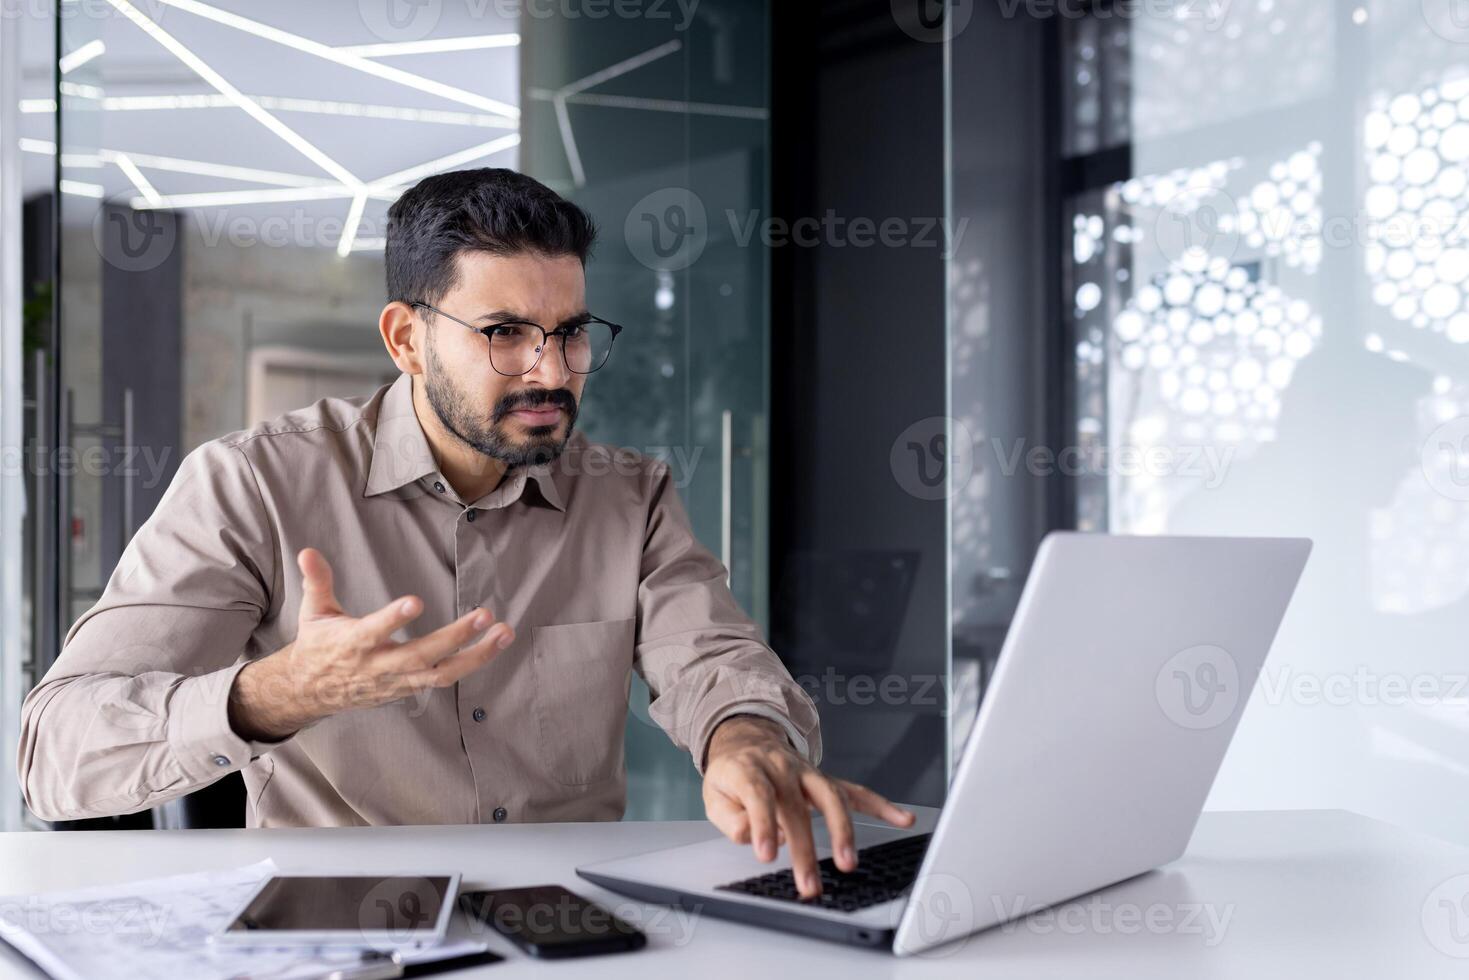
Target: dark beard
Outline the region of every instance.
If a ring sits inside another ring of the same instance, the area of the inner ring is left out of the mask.
[[[506,395],[496,403],[488,424],[481,422],[469,408],[469,401],[447,380],[431,340],[428,346],[428,370],[424,376],[425,394],[430,405],[446,430],[484,455],[500,462],[508,469],[550,463],[562,454],[574,428],[578,413],[576,398],[567,390],[524,390]],[[529,428],[523,442],[517,442],[506,430],[506,417],[514,410],[548,404],[563,408],[567,421],[565,435],[558,437],[559,424]]]

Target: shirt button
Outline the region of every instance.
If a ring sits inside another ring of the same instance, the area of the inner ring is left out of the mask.
[[[215,755],[212,760],[215,765],[219,767],[226,767],[230,765],[230,759],[223,755]]]
[[[474,522],[476,518],[477,513],[477,509],[470,509],[467,513],[467,520],[470,522]]]
[[[493,820],[498,823],[504,822],[508,817],[508,813],[506,809],[502,807],[498,807],[493,812]]]
[[[486,716],[485,710],[481,707],[476,707],[472,713],[472,717],[475,722],[483,722]]]
[[[441,481],[436,481],[433,485],[436,491],[440,493],[445,493],[446,489],[444,485]]]

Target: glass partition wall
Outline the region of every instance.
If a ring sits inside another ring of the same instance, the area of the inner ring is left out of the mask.
[[[49,358],[37,372],[35,448],[67,447],[86,464],[37,471],[35,680],[50,664],[70,624],[98,598],[131,534],[149,516],[183,456],[202,442],[328,395],[364,395],[396,374],[378,339],[385,210],[403,189],[428,172],[484,165],[519,167],[591,210],[603,233],[587,282],[596,311],[627,327],[611,365],[591,382],[580,423],[592,438],[637,449],[668,462],[700,539],[728,565],[732,589],[823,712],[827,770],[915,803],[941,803],[953,746],[963,739],[1047,514],[1047,481],[1001,481],[979,438],[1034,439],[1045,355],[1030,333],[1049,266],[1029,251],[1042,237],[1032,206],[1043,190],[1021,144],[1001,153],[985,131],[1001,117],[1037,141],[1048,137],[1041,88],[1030,101],[978,94],[1019,71],[1041,72],[1042,34],[1007,50],[983,30],[964,32],[967,54],[893,4],[777,6],[761,0],[639,5],[579,19],[536,5],[118,1],[58,16],[60,67],[46,112],[58,131],[28,146],[26,159],[53,166],[59,276]],[[630,819],[702,816],[697,773],[648,718],[646,688],[635,682],[627,731]],[[216,800],[193,798],[125,823],[194,826],[237,820],[239,786],[226,779]],[[960,472],[959,431],[970,433],[969,470]]]
[[[588,271],[588,290],[600,315],[635,328],[587,390],[584,429],[595,440],[632,448],[668,462],[698,536],[729,568],[731,589],[743,608],[768,629],[767,525],[768,479],[768,259],[763,250],[733,236],[725,215],[762,215],[768,207],[768,17],[766,0],[715,0],[680,14],[618,18],[523,18],[523,169],[587,209],[602,227],[598,251]],[[703,817],[698,775],[648,715],[648,689],[635,678],[628,726],[629,818],[672,819]]]
[[[667,459],[702,540],[727,562],[737,598],[763,622],[766,615],[767,403],[767,274],[764,253],[710,232],[705,216],[766,208],[767,10],[759,0],[709,0],[686,12],[662,3],[593,19],[568,19],[538,6],[230,0],[62,5],[55,19],[61,65],[51,106],[58,133],[24,147],[56,167],[59,284],[52,358],[38,373],[38,416],[28,435],[37,451],[67,445],[82,464],[38,471],[37,548],[28,560],[38,583],[54,583],[54,604],[38,606],[32,684],[49,665],[71,623],[97,600],[130,536],[151,513],[183,456],[201,442],[329,395],[364,395],[397,375],[375,329],[383,297],[382,247],[386,209],[402,190],[429,173],[482,165],[522,168],[589,208],[603,230],[587,286],[595,310],[627,327],[611,366],[590,385],[581,423],[591,437]],[[629,818],[702,816],[695,771],[648,720],[645,691],[638,690],[628,726]],[[214,808],[174,803],[131,824],[192,825],[231,818],[239,797],[222,797]]]

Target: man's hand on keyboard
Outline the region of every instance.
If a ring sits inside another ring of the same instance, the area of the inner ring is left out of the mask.
[[[811,825],[811,809],[819,810],[826,819],[835,866],[848,873],[858,865],[849,810],[880,818],[897,827],[911,827],[915,816],[862,785],[826,776],[795,752],[780,724],[761,717],[741,714],[727,719],[717,727],[708,747],[703,786],[703,797],[708,818],[732,841],[751,844],[760,862],[774,861],[781,843],[788,844],[797,886],[803,899],[821,894],[821,882]]]

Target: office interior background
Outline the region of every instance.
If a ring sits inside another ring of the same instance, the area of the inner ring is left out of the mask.
[[[415,179],[442,170],[495,165],[523,170],[591,210],[603,232],[587,281],[592,310],[627,327],[608,368],[591,382],[579,425],[592,437],[668,459],[700,537],[728,564],[733,591],[822,709],[827,769],[905,801],[937,805],[991,675],[1035,547],[1047,530],[1311,536],[1316,550],[1209,801],[1212,808],[1344,808],[1469,843],[1469,629],[1469,20],[1452,0],[1063,0],[597,1],[589,0],[22,0],[6,4],[0,60],[0,291],[3,466],[0,828],[45,828],[24,811],[13,773],[20,700],[52,662],[71,623],[93,603],[188,450],[324,396],[364,395],[397,375],[378,338],[386,207]],[[630,819],[701,817],[697,773],[649,720],[638,684],[627,729]],[[91,827],[240,824],[243,793],[234,775],[192,798]]]

